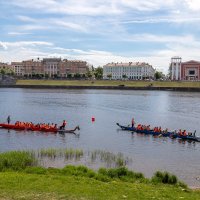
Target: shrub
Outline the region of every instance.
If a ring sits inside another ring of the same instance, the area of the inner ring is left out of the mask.
[[[167,172],[163,172],[157,171],[152,178],[152,182],[157,183],[172,184],[174,185],[177,184],[178,180],[176,176],[172,174],[170,174]]]

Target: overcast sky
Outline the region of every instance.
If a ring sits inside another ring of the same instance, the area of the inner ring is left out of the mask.
[[[166,73],[168,69],[171,56],[181,56],[183,61],[192,60],[200,60],[200,0],[97,0],[0,0],[0,61],[5,62],[18,61],[40,57],[60,57],[69,59],[84,60],[96,67],[101,66],[110,62],[133,62],[142,61],[147,62],[157,69]]]

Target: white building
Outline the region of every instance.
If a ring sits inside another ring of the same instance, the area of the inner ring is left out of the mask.
[[[55,76],[53,75],[58,74],[59,69],[59,65],[61,62],[61,58],[44,58],[42,62],[43,62],[44,68],[45,75],[46,74],[50,75],[48,76],[50,77]]]
[[[170,76],[171,80],[180,80],[181,78],[181,64],[182,60],[181,57],[173,57],[171,58],[170,69]]]
[[[109,63],[104,66],[103,67],[103,79],[115,79],[113,80],[128,78],[128,79],[137,80],[148,79],[152,79],[154,78],[155,70],[152,66],[147,63],[141,62],[130,62],[128,63]]]

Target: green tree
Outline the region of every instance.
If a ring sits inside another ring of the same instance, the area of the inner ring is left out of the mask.
[[[91,78],[92,78],[92,71],[88,70],[86,74],[86,77]]]
[[[74,76],[74,78],[80,79],[81,75],[79,73],[75,73]]]
[[[108,74],[107,76],[111,81],[112,75],[112,74]]]
[[[45,78],[48,79],[49,78],[49,74],[45,74]]]
[[[163,77],[163,73],[158,71],[156,71],[154,75],[155,79],[157,80],[162,78]]]
[[[72,78],[72,74],[70,72],[68,75],[67,73],[67,78],[71,79]]]
[[[128,77],[127,76],[126,74],[123,74],[122,77],[124,80]]]
[[[1,69],[0,74],[5,75],[6,73],[4,69]]]
[[[95,78],[98,79],[102,79],[103,77],[103,68],[99,66],[99,67],[96,68],[94,72]]]

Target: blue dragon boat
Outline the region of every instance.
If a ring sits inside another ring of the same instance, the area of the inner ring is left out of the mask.
[[[155,136],[169,137],[172,138],[178,138],[183,140],[194,141],[200,142],[200,137],[196,137],[195,135],[185,135],[187,136],[180,135],[174,132],[155,132],[152,130],[139,130],[135,127],[125,126],[121,125],[118,123],[116,123],[122,130],[135,132],[138,133],[147,134]]]

